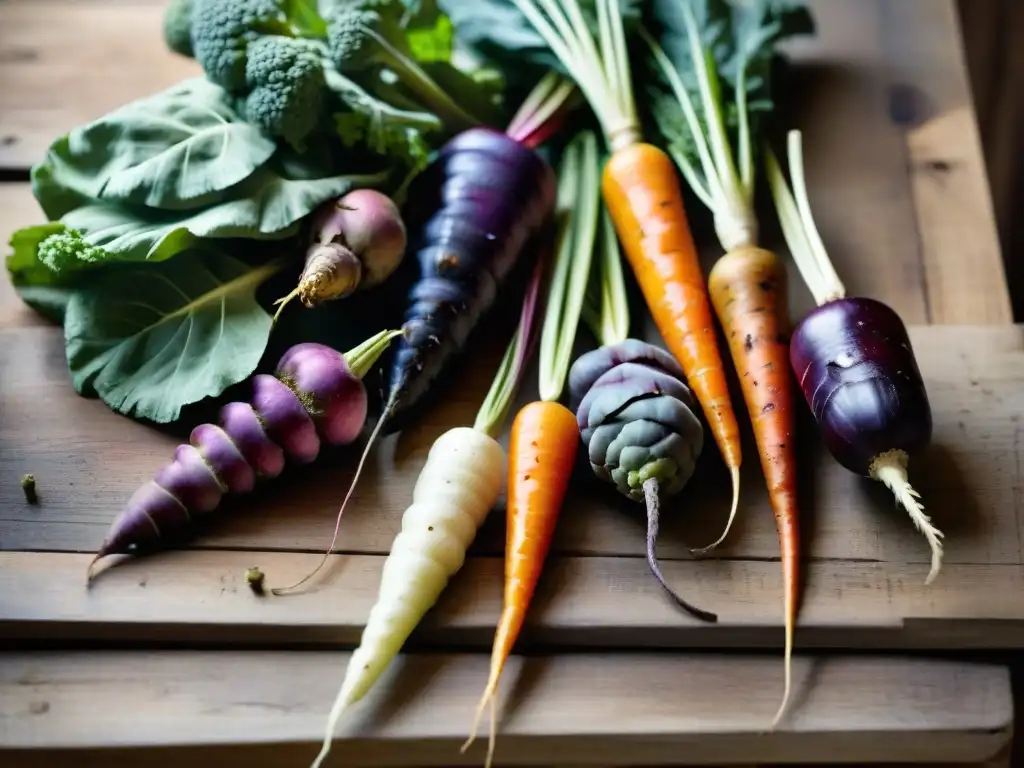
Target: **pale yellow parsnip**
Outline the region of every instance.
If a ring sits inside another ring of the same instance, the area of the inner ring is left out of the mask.
[[[353,653],[342,685],[330,715],[323,747],[313,765],[318,767],[327,755],[336,725],[345,709],[362,698],[385,670],[424,615],[435,603],[451,577],[462,567],[468,548],[486,517],[497,501],[506,479],[507,465],[504,450],[495,439],[473,428],[457,427],[442,434],[433,444],[415,485],[412,502],[403,515],[401,532],[396,536],[383,569],[377,602],[371,610],[359,646]]]

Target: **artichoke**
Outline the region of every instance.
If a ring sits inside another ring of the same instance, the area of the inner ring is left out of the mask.
[[[647,502],[647,559],[654,576],[680,606],[702,619],[716,621],[716,616],[688,604],[667,585],[658,566],[655,552],[659,523],[660,498],[680,492],[691,477],[704,443],[703,427],[696,413],[697,404],[680,367],[673,357],[662,349],[637,339],[627,339],[619,343],[603,347],[580,356],[569,371],[569,391],[579,430],[593,470],[598,477],[614,485],[619,492],[633,500]]]

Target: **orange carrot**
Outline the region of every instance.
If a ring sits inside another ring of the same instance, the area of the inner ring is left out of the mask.
[[[733,473],[734,488],[738,488],[738,475],[741,459],[738,425],[729,395],[723,362],[718,347],[712,310],[696,248],[683,205],[676,169],[671,158],[659,148],[646,143],[635,143],[613,153],[604,169],[602,191],[610,214],[651,314],[669,350],[680,362],[689,384],[701,405],[726,464]]]
[[[660,149],[643,141],[633,90],[623,17],[617,0],[596,0],[597,37],[588,26],[579,0],[511,0],[536,30],[580,89],[597,118],[611,153],[603,171],[602,195],[627,258],[637,278],[648,307],[671,353],[677,358],[700,404],[732,478],[733,496],[727,531],[735,515],[738,501],[741,452],[737,422],[726,383],[724,364],[718,347],[709,297],[685,210],[675,168],[670,157]]]
[[[545,296],[543,326],[540,333],[539,400],[523,406],[512,422],[508,453],[507,524],[503,608],[494,636],[489,677],[475,713],[469,738],[462,747],[463,753],[474,742],[485,708],[490,708],[490,727],[486,763],[490,767],[495,748],[497,717],[494,702],[502,673],[520,633],[545,562],[575,462],[580,438],[575,414],[559,402],[568,372],[568,362],[584,305],[598,218],[597,176],[598,172],[597,136],[586,130],[578,132],[567,144],[559,161],[556,217],[561,221]],[[528,334],[532,325],[532,312],[523,311],[519,334]]]
[[[784,593],[785,649],[785,692],[776,719],[783,713],[790,691],[793,634],[799,599],[799,542],[793,397],[793,383],[789,362],[786,276],[782,264],[772,252],[756,247],[746,246],[734,249],[719,259],[710,273],[709,286],[715,310],[726,333],[733,361],[740,378],[742,393],[749,412],[780,540]]]
[[[575,461],[579,437],[576,419],[571,411],[556,402],[537,401],[524,406],[518,413],[512,425],[508,455],[507,525],[504,602],[493,645],[489,678],[477,710],[470,737],[461,749],[465,751],[474,740],[485,707],[490,707],[491,721],[486,766],[490,766],[495,746],[496,714],[493,702],[502,672],[522,627],[550,545]]]
[[[792,644],[799,598],[798,569],[799,546],[794,417],[794,386],[789,360],[788,313],[785,270],[776,255],[757,246],[758,224],[753,204],[755,175],[743,71],[737,73],[732,105],[721,104],[722,88],[712,53],[702,46],[693,13],[684,5],[682,14],[689,43],[689,63],[699,84],[701,107],[699,111],[661,46],[645,34],[655,62],[673,92],[675,109],[686,119],[677,121],[675,112],[662,109],[662,128],[678,132],[678,121],[686,124],[690,141],[670,143],[670,150],[694,193],[714,213],[715,231],[725,252],[709,273],[709,292],[717,318],[724,330],[750,418],[780,539],[784,597],[784,692],[773,725],[781,719],[790,695]],[[736,106],[738,168],[723,116],[731,106]]]

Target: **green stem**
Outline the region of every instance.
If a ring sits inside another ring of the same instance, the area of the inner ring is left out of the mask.
[[[703,175],[702,179],[690,159],[684,156],[681,149],[671,152],[687,183],[698,197],[713,213],[716,232],[721,245],[727,250],[756,243],[757,237],[757,221],[753,206],[753,188],[754,180],[749,119],[745,89],[746,73],[742,70],[737,78],[738,144],[739,170],[735,160],[726,126],[721,83],[713,53],[702,45],[696,21],[689,6],[684,4],[683,11],[691,63],[696,77],[704,122],[698,117],[694,102],[675,68],[658,43],[645,31],[641,31],[641,36],[650,48],[653,60],[667,82],[685,117],[686,127],[692,138]]]
[[[361,380],[366,376],[381,356],[388,348],[392,340],[402,335],[403,330],[386,330],[378,333],[343,355],[352,375]]]
[[[788,186],[778,161],[769,146],[765,148],[766,175],[787,246],[801,276],[818,305],[845,296],[845,289],[834,270],[822,243],[811,215],[804,177],[799,131],[790,131],[789,136],[790,169],[797,192],[803,199],[803,208],[798,204]]]
[[[601,301],[600,316],[600,331],[598,337],[603,346],[613,345],[627,340],[629,332],[629,309],[619,244],[612,220],[607,208],[602,208],[602,241],[600,268]]]
[[[507,348],[495,377],[474,422],[475,429],[493,437],[506,418],[525,370],[536,339],[536,318],[541,286],[547,265],[547,258],[538,258],[527,289],[518,327]]]
[[[385,62],[426,104],[430,109],[443,116],[444,121],[458,130],[463,130],[480,124],[479,120],[464,110],[423,70],[413,61],[393,46],[381,35],[371,29],[366,29],[366,33],[371,36],[382,52]]]
[[[557,401],[561,395],[571,360],[573,347],[588,285],[596,237],[600,198],[599,168],[596,135],[590,131],[583,131],[574,136],[566,148],[560,163],[557,214],[562,223],[547,300],[540,345],[539,393],[542,400]]]
[[[511,0],[544,40],[581,90],[594,113],[609,144],[615,148],[635,142],[639,135],[639,127],[629,74],[624,32],[614,0],[597,0],[609,4],[601,13],[609,13],[599,32],[599,42],[595,41],[584,19],[578,0]]]
[[[506,131],[510,137],[528,146],[537,146],[551,133],[557,129],[557,123],[560,118],[577,106],[579,93],[573,82],[562,78],[555,73],[550,73],[537,86],[517,112]],[[553,77],[553,81],[549,82],[549,77]]]

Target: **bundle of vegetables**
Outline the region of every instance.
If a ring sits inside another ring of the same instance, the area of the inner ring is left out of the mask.
[[[202,424],[193,429],[188,443],[178,446],[173,460],[136,491],[114,522],[89,568],[90,580],[98,560],[113,554],[139,554],[177,543],[200,518],[215,511],[225,494],[244,494],[253,490],[258,480],[275,478],[284,471],[287,459],[304,464],[316,460],[322,442],[335,446],[353,443],[363,430],[367,412],[367,393],[362,380],[399,332],[384,330],[344,355],[324,345],[303,342],[290,348],[278,362],[274,375],[258,374],[252,377],[252,394],[249,402],[230,402],[221,409],[219,424]]]
[[[498,110],[503,84],[495,71],[471,62],[464,70],[454,66],[450,23],[437,11],[416,18],[399,2],[317,4],[308,0],[196,0],[171,5],[165,18],[165,39],[174,50],[196,57],[206,73],[130,103],[57,139],[32,171],[33,192],[48,222],[16,231],[6,266],[21,299],[64,327],[73,386],[83,396],[98,396],[119,413],[160,423],[177,421],[183,407],[218,395],[253,374],[263,358],[274,323],[255,292],[272,277],[307,258],[295,294],[309,305],[378,284],[390,275],[405,252],[405,231],[395,203],[435,150],[453,132],[475,122],[436,83],[459,89],[459,102]],[[408,72],[430,71],[433,84],[419,102],[385,75],[403,62]],[[371,54],[373,47],[390,52],[383,58]]]
[[[598,0],[586,7],[578,0],[499,0],[462,4],[452,0],[440,0],[441,7],[451,15],[458,34],[474,46],[511,59],[531,61],[565,72],[580,89],[598,121],[610,152],[602,174],[602,196],[648,307],[669,350],[680,363],[700,403],[733,481],[733,512],[738,504],[741,455],[738,427],[728,391],[724,365],[718,348],[711,306],[672,159],[658,147],[642,141],[640,120],[634,99],[627,47],[627,29],[637,27],[639,3]]]
[[[750,418],[778,529],[784,580],[785,657],[784,694],[775,721],[781,718],[790,695],[793,634],[799,600],[799,524],[795,453],[794,384],[788,365],[789,314],[784,266],[774,253],[758,246],[758,225],[754,202],[755,159],[751,141],[772,105],[768,78],[776,43],[788,36],[813,32],[813,22],[803,2],[762,0],[744,3],[721,3],[719,24],[707,24],[708,4],[667,2],[658,2],[659,40],[644,32],[653,67],[669,88],[651,88],[652,108],[658,127],[690,188],[712,213],[718,240],[726,252],[708,274],[711,301],[724,331]],[[724,540],[733,521],[731,516],[721,537],[702,551],[712,549]],[[730,132],[734,133],[740,167],[732,153]]]
[[[932,524],[907,476],[908,459],[928,446],[932,435],[932,418],[928,396],[905,325],[893,309],[877,300],[861,297],[849,298],[834,269],[812,217],[804,175],[800,132],[788,132],[789,169],[794,191],[790,191],[778,162],[771,150],[766,155],[767,175],[787,244],[799,271],[818,305],[794,328],[790,348],[790,363],[830,452],[846,469],[885,484],[907,511],[916,528],[927,538],[931,551],[931,566],[925,584],[937,577],[941,567],[943,533]]]
[[[534,319],[545,260],[538,259],[526,292],[518,329],[508,346],[496,376],[472,427],[452,427],[435,440],[415,484],[411,505],[403,513],[401,526],[383,568],[377,601],[370,612],[358,647],[353,653],[329,716],[324,742],[312,766],[318,768],[328,756],[336,726],[347,709],[364,697],[397,655],[411,633],[434,604],[450,580],[462,566],[468,549],[490,510],[495,506],[506,481],[506,454],[495,436],[499,433],[519,385],[535,341]],[[507,463],[517,483],[509,488],[510,511],[525,502],[518,495],[524,493],[533,498],[564,493],[570,468],[559,459],[551,469],[555,487],[544,484],[545,468],[537,466],[538,476],[532,481],[529,475],[542,453],[523,444],[538,436],[542,404],[517,415]]]

